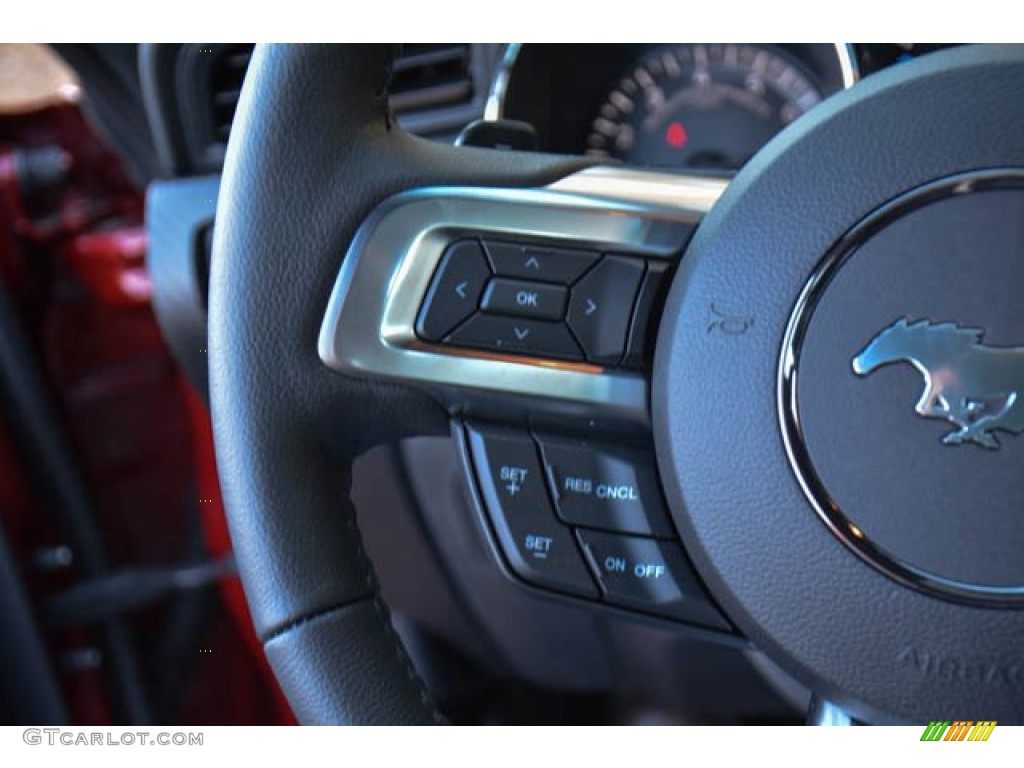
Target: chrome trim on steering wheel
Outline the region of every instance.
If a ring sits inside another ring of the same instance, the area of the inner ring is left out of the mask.
[[[832,703],[814,696],[811,701],[806,724],[810,726],[842,727],[855,725],[854,719],[844,710]]]
[[[541,239],[549,243],[667,258],[678,256],[694,227],[728,186],[724,180],[604,167],[580,171],[545,188],[521,189],[438,187],[409,191],[385,201],[360,228],[343,262],[319,333],[318,352],[325,365],[345,374],[380,377],[438,388],[453,407],[465,405],[474,395],[521,395],[530,399],[529,409],[599,415],[639,422],[647,421],[648,381],[642,374],[608,370],[585,363],[572,363],[429,344],[416,337],[414,326],[420,306],[445,247],[459,237],[483,235]]]
[[[496,69],[485,105],[483,120],[493,121],[501,119],[503,115],[505,98],[510,79],[511,73],[523,43],[507,43],[502,59]]]
[[[852,44],[848,43],[834,43],[841,72],[844,89],[852,87],[860,78],[859,68]]]

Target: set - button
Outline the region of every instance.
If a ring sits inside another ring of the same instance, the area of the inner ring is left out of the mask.
[[[551,508],[536,447],[528,435],[498,428],[489,428],[485,430],[469,430],[469,440],[483,495],[499,541],[511,568],[518,576],[535,585],[582,596],[596,597],[598,593],[594,583],[582,560],[571,530],[558,522]]]

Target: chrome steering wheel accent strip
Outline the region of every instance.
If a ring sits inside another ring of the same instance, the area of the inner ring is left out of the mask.
[[[453,407],[463,408],[478,395],[483,399],[513,395],[528,398],[530,412],[547,411],[646,423],[649,384],[640,373],[607,370],[597,366],[429,344],[417,338],[414,329],[418,310],[447,244],[465,236],[519,238],[620,253],[672,258],[679,254],[695,226],[727,187],[725,180],[599,166],[581,171],[544,188],[518,189],[471,187],[433,187],[405,192],[384,202],[360,228],[342,263],[319,334],[318,353],[325,365],[342,373],[396,380],[434,388]]]
[[[851,43],[836,43],[834,44],[842,76],[843,88],[847,89],[853,86],[860,78],[860,72],[853,46]]]
[[[501,119],[504,111],[504,103],[512,71],[523,43],[508,43],[502,57],[495,71],[488,96],[485,105],[483,120],[493,121]]]
[[[829,701],[812,696],[806,724],[810,726],[842,727],[856,725],[854,719],[844,710]]]

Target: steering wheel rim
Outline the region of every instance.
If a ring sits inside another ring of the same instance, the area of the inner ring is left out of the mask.
[[[329,372],[316,355],[317,330],[343,253],[365,215],[381,200],[403,189],[438,182],[502,185],[539,185],[579,167],[581,161],[453,148],[416,138],[398,129],[390,118],[386,95],[395,46],[259,46],[249,69],[227,155],[214,244],[209,327],[212,413],[219,469],[233,544],[257,634],[299,720],[305,723],[438,723],[444,720],[424,690],[391,626],[370,564],[361,545],[349,492],[350,461],[370,446],[406,435],[443,433],[448,427],[443,410],[426,396],[406,387],[343,378]],[[307,210],[309,217],[281,216],[281,212]]]
[[[444,723],[390,625],[371,565],[362,548],[349,491],[351,461],[370,446],[409,436],[448,432],[448,413],[426,390],[370,374],[330,371],[316,345],[329,295],[345,287],[337,277],[342,258],[366,219],[385,199],[421,187],[542,187],[584,167],[584,160],[447,147],[413,137],[395,127],[388,113],[386,96],[393,46],[259,46],[247,76],[226,159],[211,275],[210,352],[211,396],[219,468],[234,546],[257,632],[273,668],[301,723]],[[662,324],[657,366],[655,413],[672,428],[655,427],[662,472],[671,474],[678,462],[709,466],[677,437],[686,421],[678,407],[665,405],[671,369],[706,342],[713,326],[696,313],[691,283],[707,259],[688,262],[683,280],[674,281],[669,306],[675,308]],[[751,575],[719,572],[725,557],[709,558],[707,540],[720,538],[721,526],[684,515],[695,494],[692,476],[685,488],[674,474],[665,481],[674,517],[705,580],[745,632],[785,658],[788,654],[750,618],[750,605],[735,596]],[[698,251],[715,250],[712,229],[742,217],[743,196],[792,145],[826,129],[828,109],[776,140],[743,171],[727,200],[695,242]],[[1017,72],[1018,51],[955,53],[942,60],[959,69],[946,81],[963,85],[974,64],[1006,77]],[[926,94],[942,62],[922,64],[876,80],[875,92]],[[792,662],[783,665],[822,690],[843,696],[825,677]],[[974,153],[990,168],[1000,156],[1024,164],[1018,147]],[[708,393],[710,382],[687,374],[686,391]],[[998,705],[1004,713],[1017,707],[1013,692],[999,694]],[[951,615],[941,602],[930,601],[927,608],[934,616]],[[831,111],[857,108],[859,96],[849,96]],[[990,621],[1001,633],[1018,619]],[[696,495],[706,497],[715,484],[707,480]],[[984,700],[983,692],[973,692],[971,704]],[[883,721],[887,712],[863,709]],[[952,648],[965,633],[950,633]],[[914,664],[922,652],[910,645]],[[857,200],[858,218],[868,202]],[[920,684],[932,690],[935,679]]]

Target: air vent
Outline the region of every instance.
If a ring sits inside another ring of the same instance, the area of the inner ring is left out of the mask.
[[[390,95],[392,109],[406,129],[418,134],[450,140],[482,110],[482,104],[475,100],[473,57],[475,47],[470,44],[405,44],[395,64]],[[182,47],[176,74],[181,101],[182,126],[193,167],[214,171],[221,167],[247,68],[253,55],[254,44],[214,44],[209,46],[191,45]]]
[[[471,67],[471,44],[404,44],[401,56],[396,60],[390,89],[391,107],[397,115],[413,112],[453,106],[470,102],[473,97],[473,81]]]
[[[232,44],[215,48],[215,58],[209,69],[209,92],[214,140],[225,145],[229,135],[244,77],[254,48],[253,44]]]

